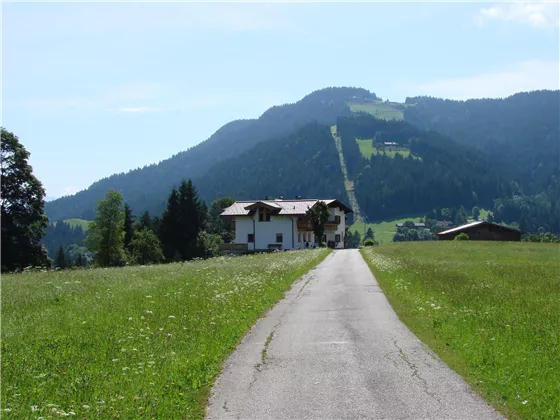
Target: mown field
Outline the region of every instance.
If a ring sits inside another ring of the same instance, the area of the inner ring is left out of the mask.
[[[363,156],[368,159],[373,155],[377,155],[381,153],[377,148],[372,145],[372,139],[356,139],[359,148],[362,155]],[[393,158],[398,154],[402,156],[403,158],[407,158],[410,154],[410,150],[388,150],[382,152],[387,156]],[[419,159],[417,156],[413,156],[414,159]]]
[[[365,112],[370,114],[377,118],[381,119],[392,120],[392,119],[399,120],[403,120],[403,111],[398,109],[391,103],[387,103],[381,101],[373,103],[348,103],[349,107],[352,112]]]
[[[417,222],[419,217],[410,217],[408,218],[403,218],[386,221],[375,223],[369,223],[365,224],[365,230],[371,228],[375,235],[375,239],[382,244],[386,244],[391,243],[397,229],[396,224],[399,223],[403,223],[406,221],[412,221]],[[350,226],[350,231],[357,231],[363,238],[364,234],[364,222],[356,222]]]
[[[497,409],[512,419],[560,419],[560,248],[559,244],[466,242],[403,243],[377,247],[364,248],[362,252],[389,300],[403,322],[423,341],[427,344],[452,368],[460,374]]]
[[[1,416],[6,419],[49,418],[74,415],[78,418],[202,418],[209,390],[224,360],[256,320],[278,301],[295,280],[323,259],[329,251],[320,249],[235,257],[222,257],[204,261],[153,266],[2,275],[2,339]]]

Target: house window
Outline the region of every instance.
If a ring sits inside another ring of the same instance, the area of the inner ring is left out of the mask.
[[[277,233],[276,236],[276,243],[282,243],[283,241],[283,234],[281,233]]]
[[[341,240],[341,235],[339,234],[335,234],[335,242],[340,242]]]
[[[270,210],[267,208],[259,208],[259,222],[269,222],[270,220]]]
[[[250,243],[254,243],[254,234],[248,234],[247,238],[247,242]]]
[[[339,224],[340,224],[341,220],[341,217],[339,215],[335,215],[335,222]]]

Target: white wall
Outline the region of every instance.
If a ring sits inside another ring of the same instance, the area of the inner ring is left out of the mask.
[[[239,216],[235,217],[236,222],[235,243],[247,243],[248,234],[255,233],[255,244],[248,243],[248,250],[267,250],[269,244],[276,244],[276,233],[282,233],[282,249],[291,249],[296,247],[297,235],[297,216],[292,216],[293,220],[293,224],[289,216],[271,216],[270,222],[258,222],[258,214],[254,214],[254,232],[253,229],[253,218],[246,216]],[[292,233],[294,236],[294,241],[292,244]]]

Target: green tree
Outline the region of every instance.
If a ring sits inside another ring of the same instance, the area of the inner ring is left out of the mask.
[[[232,205],[236,201],[231,197],[222,197],[213,201],[209,210],[208,219],[206,230],[208,233],[220,235],[225,243],[230,243],[234,238],[233,225],[231,220],[224,220],[220,215],[224,209]]]
[[[191,180],[185,181],[183,180],[179,187],[179,207],[180,211],[179,224],[179,244],[178,249],[183,260],[189,260],[196,257],[201,257],[203,252],[199,247],[198,237],[204,226],[206,219],[207,209],[204,203],[199,200],[197,191]]]
[[[199,247],[202,251],[202,258],[210,258],[216,256],[218,253],[219,246],[223,241],[222,237],[218,234],[212,234],[205,231],[200,231],[198,239]]]
[[[152,222],[150,215],[148,211],[145,211],[141,217],[139,221],[139,229],[145,229],[145,228],[149,229],[153,229]]]
[[[102,267],[122,265],[124,261],[124,253],[123,248],[125,232],[124,231],[124,213],[121,209],[122,201],[122,197],[120,193],[113,190],[109,190],[104,199],[100,200],[97,205],[95,220],[90,225],[88,235],[85,241],[90,250],[94,253],[95,262]]]
[[[28,266],[49,265],[50,261],[46,252],[40,242],[44,234],[44,228],[48,225],[48,220],[43,213],[45,192],[40,181],[32,174],[32,168],[28,163],[29,154],[13,133],[1,128],[1,234],[1,271],[10,271],[24,268]]]
[[[134,230],[133,225],[134,227],[134,216],[132,215],[132,211],[128,203],[125,203],[124,208],[124,224],[123,226],[125,234],[124,239],[124,249],[128,249],[133,236]]]
[[[480,210],[478,206],[474,206],[472,210],[472,216],[475,221],[479,220],[480,214]]]
[[[135,263],[143,265],[148,264],[159,263],[164,259],[159,240],[154,232],[148,229],[143,229],[134,232],[130,245],[132,258]]]
[[[322,243],[322,239],[324,235],[325,224],[330,216],[329,210],[325,202],[319,201],[306,212],[307,216],[311,219],[312,227],[316,240]]]
[[[179,198],[177,189],[174,187],[169,195],[166,209],[163,214],[161,219],[160,230],[159,228],[161,242],[164,255],[168,261],[172,261],[177,253],[179,246],[179,228],[180,230],[179,221],[180,217]]]
[[[493,223],[494,221],[494,217],[492,213],[488,213],[487,220],[489,222]]]
[[[78,252],[74,265],[77,267],[82,267],[86,266],[87,262],[83,254],[80,252],[79,254]]]
[[[463,232],[455,236],[454,240],[457,241],[469,240],[469,235],[467,233]]]
[[[61,269],[65,269],[68,265],[68,263],[65,255],[64,248],[60,246],[57,252],[57,254],[55,260],[55,266]]]
[[[375,239],[373,230],[372,230],[370,226],[367,231],[365,235],[364,240],[369,239],[373,240]]]

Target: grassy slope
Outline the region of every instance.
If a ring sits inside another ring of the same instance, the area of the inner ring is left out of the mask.
[[[371,114],[377,118],[389,120],[395,119],[398,120],[403,120],[403,111],[395,108],[392,103],[380,102],[382,101],[374,103],[349,103],[350,110],[353,112],[365,112]]]
[[[280,299],[293,282],[327,255],[328,250],[307,250],[230,258],[222,257],[205,261],[154,266],[2,275],[2,418],[54,417],[74,412],[78,418],[141,418],[153,416],[161,418],[202,418],[208,392],[224,360],[255,321]]]
[[[378,149],[372,145],[372,139],[355,139],[358,145],[361,153],[365,158],[369,159],[372,155],[376,155],[380,153]],[[387,151],[383,151],[384,154],[389,157],[394,158],[397,153],[405,158],[410,155],[410,150],[389,150]],[[413,155],[413,158],[417,159],[419,158]]]
[[[560,306],[559,245],[533,243],[451,242],[398,244],[367,248],[361,251],[398,315],[417,336],[427,344],[451,367],[459,373],[493,405],[511,418],[536,419],[560,419],[560,357],[559,344]]]

